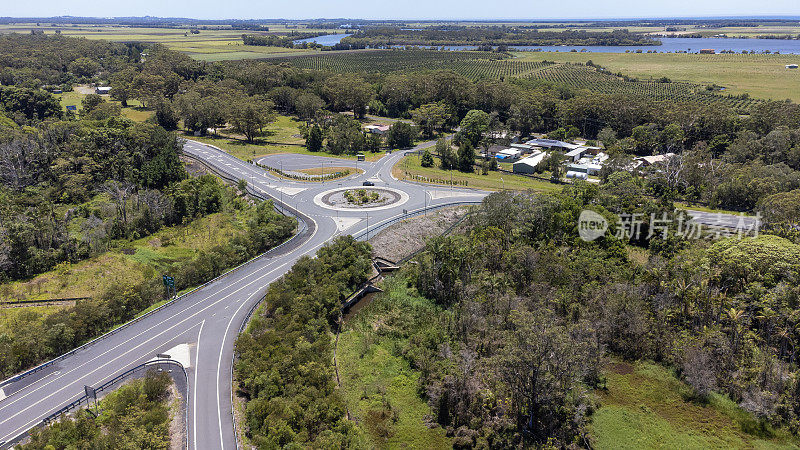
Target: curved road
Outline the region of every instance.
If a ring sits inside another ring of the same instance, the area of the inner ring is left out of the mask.
[[[302,255],[312,255],[329,240],[340,234],[356,234],[383,221],[402,216],[404,211],[459,202],[481,200],[487,193],[478,191],[424,186],[395,180],[391,175],[391,167],[407,152],[396,152],[362,167],[367,172],[343,180],[315,183],[294,182],[274,178],[261,169],[210,146],[187,140],[183,152],[201,161],[226,178],[248,180],[248,189],[257,195],[273,197],[286,210],[296,210],[306,225],[302,233],[288,244],[264,255],[107,336],[64,357],[44,369],[15,381],[0,383],[0,449],[7,446],[52,413],[83,395],[84,385],[97,386],[125,370],[152,359],[159,353],[185,353],[190,382],[188,427],[190,448],[215,449],[236,447],[231,411],[231,369],[235,339],[250,309],[259,301],[269,284],[284,274]],[[379,209],[352,211],[328,209],[315,203],[315,196],[331,189],[360,186],[367,179],[375,180],[375,185],[403,191],[407,196],[406,202]],[[283,164],[291,166],[294,155],[286,154]],[[430,141],[417,148],[434,145]]]

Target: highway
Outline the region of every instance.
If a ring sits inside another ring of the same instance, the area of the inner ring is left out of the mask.
[[[189,375],[188,442],[191,449],[231,449],[236,447],[231,408],[231,383],[234,343],[240,328],[253,306],[259,302],[269,284],[287,272],[300,257],[315,254],[319,248],[336,236],[344,234],[358,234],[381,223],[426,207],[468,202],[479,202],[487,193],[481,191],[415,184],[394,179],[390,170],[408,152],[432,146],[433,142],[424,143],[414,149],[387,154],[374,163],[324,159],[326,164],[357,167],[365,171],[342,180],[314,183],[278,179],[257,166],[245,162],[211,146],[188,140],[184,146],[184,152],[229,180],[246,180],[251,194],[265,198],[273,198],[282,211],[298,216],[301,223],[300,233],[287,244],[260,257],[103,338],[66,356],[44,369],[13,382],[0,384],[0,448],[7,446],[45,418],[84,394],[84,385],[96,386],[128,369],[155,358],[157,354],[174,354],[188,348],[186,360],[182,361]],[[392,205],[363,209],[350,209],[326,205],[320,200],[332,191],[361,186],[368,178],[378,187],[396,193],[398,200]],[[314,156],[281,154],[262,158],[264,164],[290,171],[315,167]],[[734,216],[723,219],[735,224],[740,218]],[[699,214],[707,223],[712,221],[711,215]]]
[[[44,369],[15,381],[2,383],[0,394],[0,443],[0,447],[7,447],[43,419],[84,394],[84,385],[96,386],[128,369],[155,358],[157,354],[174,354],[188,348],[187,360],[183,362],[189,375],[188,442],[191,449],[231,449],[236,447],[231,408],[231,383],[234,343],[243,322],[254,305],[259,302],[269,284],[287,272],[300,257],[315,254],[318,249],[337,235],[360,233],[383,222],[424,207],[481,200],[487,193],[480,191],[420,185],[396,180],[391,176],[391,167],[407,152],[399,151],[383,156],[380,160],[360,166],[365,172],[345,179],[320,183],[296,182],[275,178],[256,166],[240,160],[216,148],[193,141],[186,141],[183,152],[203,163],[225,178],[246,180],[251,194],[275,199],[280,209],[298,216],[302,224],[301,233],[285,245],[260,257],[103,338],[64,357]],[[361,186],[366,179],[373,180],[377,187],[402,193],[395,204],[376,208],[356,210],[325,205],[319,199],[328,191]],[[285,153],[282,162],[286,171],[308,163],[308,159]],[[418,148],[434,145],[430,141]]]

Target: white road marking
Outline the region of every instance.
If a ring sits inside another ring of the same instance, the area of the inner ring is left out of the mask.
[[[270,271],[217,301],[209,305],[169,328],[154,336],[120,355],[86,374],[88,376],[109,365],[136,349],[182,324],[221,302],[265,277],[282,268],[289,263],[285,263]],[[35,403],[6,418],[4,422],[30,409],[42,401],[54,396],[67,388],[68,385],[59,389]],[[6,438],[13,438],[20,432],[29,428],[41,419],[36,419],[9,434]],[[89,361],[92,362],[133,339],[131,338],[96,357]],[[12,404],[20,399],[25,397],[52,383],[52,381],[24,395],[15,399]],[[74,372],[88,363],[88,362],[70,371],[68,373]],[[142,332],[135,336],[135,338],[146,332]],[[161,325],[159,324],[151,328],[151,329]]]
[[[164,354],[169,355],[169,359],[179,362],[185,369],[191,367],[190,353],[188,344],[180,344],[164,352]],[[154,361],[160,358],[154,358],[149,361]]]
[[[336,217],[332,218],[336,224],[339,232],[343,231],[349,228],[364,219],[361,217]]]
[[[205,321],[204,319],[201,323],[199,332],[198,333],[195,362],[194,385],[195,387],[193,391],[193,434],[194,438],[193,441],[195,450],[197,449],[197,382],[197,378],[199,370],[200,341],[201,335]]]

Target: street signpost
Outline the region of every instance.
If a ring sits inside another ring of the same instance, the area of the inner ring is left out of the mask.
[[[175,281],[174,277],[166,275],[163,275],[162,278],[164,286],[167,288],[168,296],[170,293],[175,296]]]

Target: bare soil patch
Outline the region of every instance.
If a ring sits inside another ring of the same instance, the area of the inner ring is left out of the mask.
[[[416,216],[398,223],[382,231],[369,240],[375,256],[385,258],[395,262],[411,255],[424,247],[426,240],[432,237],[439,236],[466,214],[469,208],[464,206],[457,206],[450,208],[445,208],[431,212],[426,215]]]

